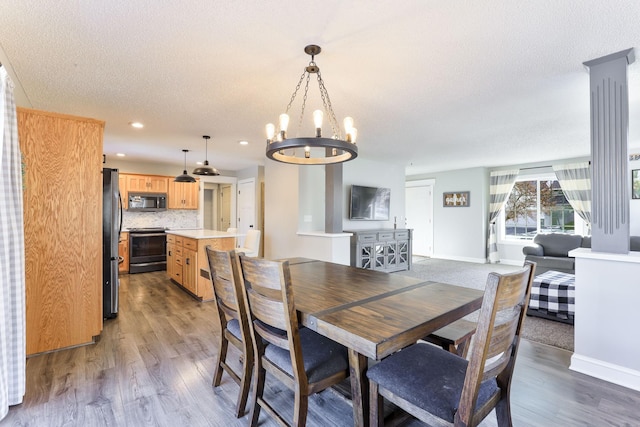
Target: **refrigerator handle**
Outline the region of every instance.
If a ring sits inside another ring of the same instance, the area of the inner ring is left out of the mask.
[[[118,240],[119,240],[121,233],[122,229],[123,213],[123,204],[121,194],[118,190],[119,209],[119,213],[120,217],[119,222],[118,236]]]

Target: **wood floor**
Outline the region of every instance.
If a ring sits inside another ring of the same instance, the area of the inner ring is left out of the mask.
[[[238,386],[228,377],[223,375],[223,385],[215,390],[210,386],[216,349],[213,339],[219,328],[213,324],[214,305],[196,301],[167,280],[165,271],[124,276],[121,281],[120,312],[118,318],[106,321],[102,335],[96,344],[32,357],[27,360],[27,392],[23,404],[11,408],[6,419],[0,422],[0,426],[247,426],[247,416],[236,420],[231,413]],[[514,426],[640,426],[640,393],[567,370],[571,352],[523,340],[516,367],[512,392]],[[312,398],[308,426],[352,426],[350,403],[333,389]],[[292,393],[267,377],[267,395],[279,408],[292,414]],[[496,426],[494,413],[487,417],[482,426]],[[266,415],[261,414],[261,426],[276,425]],[[238,363],[235,350],[231,345],[232,362]],[[410,421],[409,426],[421,426],[418,421]]]

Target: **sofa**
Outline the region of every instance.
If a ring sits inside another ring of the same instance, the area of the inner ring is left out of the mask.
[[[552,270],[566,273],[575,274],[575,261],[573,257],[569,257],[568,252],[579,247],[591,248],[591,237],[556,233],[550,233],[548,234],[537,234],[533,240],[533,244],[523,248],[523,253],[525,256],[525,260],[536,262],[536,275]],[[630,251],[640,251],[640,236],[630,236]]]

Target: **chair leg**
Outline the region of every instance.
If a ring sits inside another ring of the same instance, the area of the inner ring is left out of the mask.
[[[308,395],[303,395],[298,387],[295,393],[294,405],[293,427],[303,427],[306,425],[306,421],[308,409]]]
[[[252,401],[253,403],[249,417],[250,421],[250,426],[253,427],[257,426],[260,413],[260,407],[259,400],[262,400],[265,385],[265,381],[266,371],[262,368],[260,360],[260,355],[255,362],[255,366],[254,373],[255,377],[255,382]]]
[[[496,408],[497,425],[500,427],[512,427],[512,420],[510,408],[510,400],[508,395],[500,400],[497,404],[495,410]]]
[[[222,363],[227,361],[226,360],[228,345],[228,340],[224,336],[224,331],[221,331],[221,337],[219,343],[219,351],[216,364],[214,370],[213,380],[212,383],[213,387],[216,387],[220,385],[223,372]]]
[[[370,410],[370,427],[383,427],[384,423],[383,398],[378,392],[378,383],[371,381],[369,382]]]
[[[246,358],[243,358],[242,374],[236,408],[236,417],[239,418],[244,415],[245,409],[249,394],[253,367],[253,355],[248,354]]]

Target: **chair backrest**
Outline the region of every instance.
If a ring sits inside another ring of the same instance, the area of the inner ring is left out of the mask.
[[[290,351],[294,377],[306,381],[307,377],[304,369],[301,346],[298,329],[299,320],[295,309],[288,261],[281,262],[249,257],[242,255],[239,256],[244,283],[244,288],[249,315],[252,321],[252,337],[256,346],[261,345],[259,337],[271,344]]]
[[[465,420],[471,425],[478,425],[472,419],[481,420],[490,412],[495,404],[490,402],[482,408],[475,408],[479,387],[484,380],[495,378],[500,388],[508,393],[520,339],[520,332],[524,320],[536,264],[525,260],[524,268],[514,273],[504,274],[490,273],[488,277],[466,375],[456,419]]]
[[[243,340],[249,340],[250,336],[244,336],[244,331],[249,331],[248,318],[243,298],[243,293],[241,285],[241,275],[235,250],[226,251],[216,250],[207,245],[206,250],[211,276],[213,287],[214,297],[218,307],[218,313],[223,327],[230,318],[237,319],[240,324],[243,336]]]
[[[247,231],[247,233],[244,242],[242,246],[242,251],[248,256],[258,256],[259,249],[260,243],[260,239],[261,231],[259,230],[251,229]]]
[[[230,228],[227,228],[226,232],[231,233],[235,233],[237,232],[237,228],[233,227],[228,227]]]

